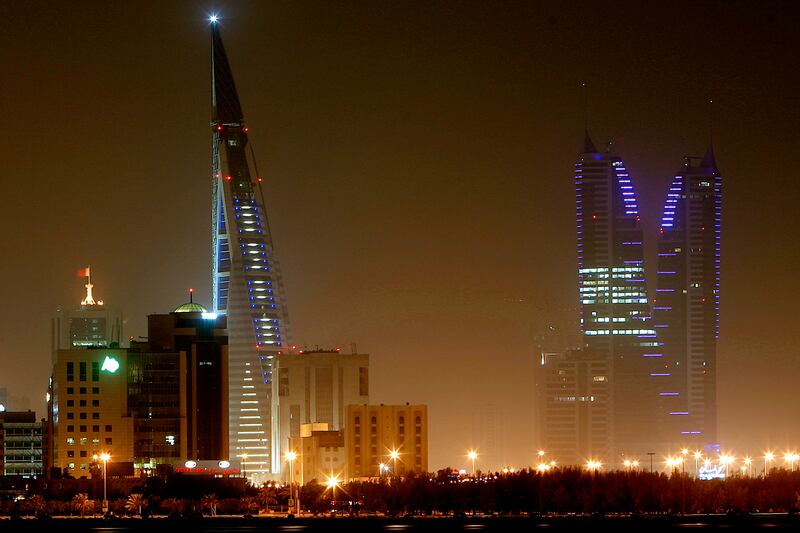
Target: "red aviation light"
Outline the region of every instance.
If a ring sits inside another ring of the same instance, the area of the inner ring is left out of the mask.
[[[220,132],[224,130],[224,129],[223,125],[219,124],[215,126],[215,128],[217,132]]]
[[[257,180],[258,183],[260,183],[264,180],[260,177],[258,177]]]
[[[339,347],[338,346],[335,350],[337,354],[338,353],[341,352],[341,348]]]
[[[229,175],[228,175],[224,177],[226,178],[225,179],[229,181],[233,178]]]
[[[243,130],[243,132],[248,133],[250,131],[249,127],[244,127]]]

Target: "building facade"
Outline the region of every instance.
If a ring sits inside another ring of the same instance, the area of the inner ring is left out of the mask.
[[[703,158],[687,158],[670,185],[660,225],[656,298],[653,308],[654,320],[662,346],[665,376],[660,389],[662,426],[667,441],[676,444],[712,445],[716,443],[717,436],[716,399],[717,345],[719,333],[721,241],[721,200],[722,178],[717,167],[712,146]]]
[[[146,347],[150,354],[159,354],[173,362],[170,367],[177,369],[177,374],[166,374],[177,382],[175,388],[180,388],[181,392],[177,402],[172,404],[172,414],[180,412],[185,424],[184,436],[185,452],[181,457],[196,460],[229,460],[228,417],[228,340],[226,316],[213,314],[191,300],[187,303],[179,306],[172,313],[148,315],[148,340]],[[168,386],[164,385],[164,393],[171,393]]]
[[[287,473],[286,480],[302,485],[313,480],[323,483],[329,478],[336,478],[342,480],[350,479],[347,469],[347,457],[345,445],[344,432],[340,430],[330,430],[327,423],[301,424],[299,436],[289,438],[289,449],[296,454],[296,458],[287,467]],[[292,472],[288,472],[290,465]]]
[[[347,451],[348,465],[346,470],[351,478],[379,477],[382,473],[380,467],[381,463],[387,467],[386,472],[392,475],[404,475],[410,473],[422,473],[428,471],[428,444],[427,405],[350,405],[346,407],[345,444]],[[392,458],[392,451],[396,452],[397,458]]]
[[[580,326],[583,338],[583,348],[594,357],[607,358],[610,368],[609,376],[611,389],[610,451],[615,460],[622,456],[646,452],[651,447],[656,416],[656,381],[664,374],[653,361],[661,356],[652,321],[645,281],[643,238],[638,205],[632,179],[622,159],[608,148],[601,152],[594,145],[586,132],[583,150],[575,166]]]
[[[260,176],[252,152],[248,147],[248,133],[232,74],[219,31],[218,22],[211,22],[212,38],[212,227],[212,264],[213,312],[226,315],[229,334],[229,445],[232,454],[243,459],[243,466],[252,478],[267,478],[270,473],[278,473],[281,467],[277,393],[274,376],[276,360],[289,344],[290,335],[286,302],[281,274],[269,226]]]
[[[28,478],[39,477],[43,472],[43,422],[36,419],[36,414],[30,411],[24,412],[0,411],[0,474],[7,476],[20,476]]]
[[[303,424],[325,423],[330,430],[342,430],[345,424],[345,409],[348,404],[369,404],[369,354],[344,354],[335,349],[327,350],[302,351],[295,353],[285,353],[278,359],[278,393],[280,418],[281,458],[285,455],[288,439],[300,437]]]
[[[583,465],[589,460],[608,462],[613,453],[611,447],[610,375],[611,371],[609,358],[604,354],[600,355],[582,350],[542,353],[536,368],[538,437],[538,448],[546,451],[546,459],[556,460],[559,465]]]
[[[100,348],[83,349],[56,350],[51,383],[49,408],[52,427],[52,466],[67,471],[75,477],[89,476],[93,455],[109,452],[114,462],[133,462],[133,420],[128,409],[127,351],[122,349]]]

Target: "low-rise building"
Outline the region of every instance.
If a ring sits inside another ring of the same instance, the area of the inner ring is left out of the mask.
[[[346,409],[345,439],[348,461],[347,473],[350,478],[377,477],[382,474],[380,464],[386,465],[386,472],[398,475],[428,472],[428,446],[427,405],[380,405],[348,405]]]
[[[42,456],[43,436],[43,425],[42,421],[37,420],[34,412],[15,412],[5,411],[0,413],[0,466],[0,474],[7,476],[20,476],[30,478],[41,476],[43,469]]]
[[[292,462],[292,472],[285,479],[302,485],[314,479],[323,484],[328,478],[348,479],[347,464],[347,457],[344,439],[344,432],[340,430],[330,430],[327,423],[320,423],[316,424],[303,424],[300,429],[300,436],[290,438],[289,450],[296,455]]]

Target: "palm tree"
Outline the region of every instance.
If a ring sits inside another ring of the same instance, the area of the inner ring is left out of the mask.
[[[208,494],[203,496],[201,500],[201,507],[206,510],[209,511],[211,516],[217,516],[217,508],[219,504],[219,500],[217,499],[216,494]]]
[[[184,501],[174,498],[170,498],[165,500],[161,504],[162,508],[171,516],[178,515],[182,512],[184,505]]]
[[[33,513],[34,515],[38,515],[44,512],[46,508],[46,503],[43,497],[39,495],[34,495],[26,500],[26,505],[27,509]]]
[[[259,492],[259,498],[264,504],[267,514],[270,510],[270,506],[278,503],[277,497],[278,495],[278,490],[274,485],[267,484],[262,487]]]
[[[94,512],[94,502],[88,498],[88,495],[84,493],[79,493],[73,497],[72,501],[73,507],[76,511],[78,511],[81,517],[85,516],[89,512]]]
[[[258,499],[249,496],[241,499],[239,507],[240,511],[244,514],[252,514],[253,512],[257,512],[260,506]]]
[[[133,513],[134,512],[140,516],[142,515],[142,508],[147,505],[147,501],[142,494],[136,493],[132,493],[125,502],[124,506],[126,510]]]

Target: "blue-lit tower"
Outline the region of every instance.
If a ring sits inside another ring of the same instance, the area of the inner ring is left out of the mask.
[[[289,341],[288,315],[281,274],[274,252],[262,189],[262,180],[256,166],[235,84],[222,42],[216,17],[212,17],[212,123],[212,258],[213,312],[227,315],[229,335],[229,447],[231,456],[241,459],[248,476],[258,478],[280,471],[277,395],[274,391],[273,374],[278,356]]]
[[[706,445],[716,443],[716,398],[717,342],[719,335],[721,231],[721,196],[722,178],[717,167],[712,146],[702,159],[687,157],[682,167],[675,176],[668,191],[660,227],[656,297],[653,307],[654,324],[661,342],[665,365],[670,375],[659,392],[663,399],[662,409],[664,437],[667,442]]]
[[[586,132],[583,150],[575,166],[578,259],[580,310],[580,324],[583,337],[583,348],[587,355],[608,360],[611,376],[594,376],[596,380],[610,379],[611,400],[608,421],[608,451],[605,460],[612,462],[623,454],[641,453],[652,444],[656,410],[654,384],[663,374],[655,362],[660,353],[652,324],[645,280],[643,235],[634,185],[623,160],[609,149],[599,152]],[[576,401],[594,401],[590,396]]]

